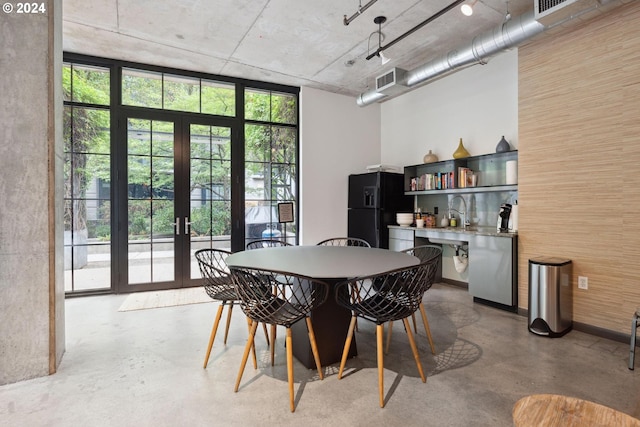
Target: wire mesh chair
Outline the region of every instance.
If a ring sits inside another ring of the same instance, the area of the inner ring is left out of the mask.
[[[257,321],[286,327],[286,348],[288,381],[291,412],[295,412],[293,382],[293,363],[291,325],[305,318],[312,351],[320,379],[324,378],[310,315],[311,311],[326,300],[328,293],[329,286],[324,282],[295,274],[270,270],[261,270],[238,267],[231,267],[231,275],[239,297],[240,297],[242,310],[253,322],[235,385],[235,389],[237,393],[246,364],[250,348],[253,344]],[[275,336],[272,336],[271,351],[272,361],[275,344]]]
[[[341,360],[338,376],[341,380],[352,339],[356,318],[359,317],[376,323],[377,354],[378,366],[379,397],[380,407],[384,407],[384,366],[383,345],[384,323],[402,319],[422,382],[427,382],[420,360],[416,344],[407,318],[418,309],[425,291],[425,278],[431,274],[431,270],[436,268],[436,262],[429,262],[376,275],[355,278],[339,283],[335,289],[336,303],[352,311],[352,316]],[[359,293],[354,297],[354,289]]]
[[[213,299],[221,302],[216,315],[212,328],[207,349],[203,367],[206,369],[219,324],[224,307],[228,305],[228,309],[224,339],[224,343],[226,346],[232,314],[233,306],[239,303],[239,299],[232,281],[225,260],[232,252],[220,249],[202,249],[195,252],[195,257],[197,261],[202,275],[205,280],[204,288],[207,294]],[[268,345],[269,340],[265,324],[263,325]],[[258,367],[254,350],[253,355],[254,366]]]
[[[423,245],[411,248],[401,251],[420,258],[421,263],[428,262],[435,258],[436,260],[442,255],[442,248],[434,245]],[[436,352],[423,302],[421,300],[419,307],[419,309],[432,354],[436,355]],[[435,280],[437,268],[435,268],[430,271],[430,276],[425,278],[425,292],[430,288]],[[390,345],[392,333],[393,322],[390,322],[388,327],[386,348],[384,353],[388,353]],[[412,321],[417,335],[417,327],[415,317],[415,312],[412,315]]]
[[[372,246],[365,240],[359,238],[349,237],[338,237],[336,238],[330,238],[317,243],[318,246],[349,246],[368,247]]]
[[[249,242],[246,246],[246,250],[250,250],[264,248],[268,247],[291,246],[293,246],[287,242],[279,240],[271,239],[260,239]]]
[[[370,248],[371,246],[367,241],[359,238],[349,237],[337,237],[333,238],[330,238],[317,243],[317,246],[347,246],[362,247],[366,247]],[[357,322],[356,320],[355,330],[359,331]],[[355,295],[358,293],[353,289]]]

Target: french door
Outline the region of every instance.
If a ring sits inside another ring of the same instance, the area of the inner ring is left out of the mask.
[[[219,120],[197,119],[175,113],[155,112],[127,116],[121,125],[121,135],[126,134],[126,158],[123,165],[126,187],[122,186],[118,214],[123,219],[119,222],[120,252],[119,261],[118,292],[164,289],[194,286],[201,282],[201,276],[194,254],[197,249],[213,247],[230,250],[232,229],[231,170],[232,125]]]

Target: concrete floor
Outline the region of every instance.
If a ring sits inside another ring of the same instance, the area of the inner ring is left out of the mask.
[[[67,299],[67,350],[57,374],[0,387],[0,423],[4,426],[176,426],[180,425],[247,426],[512,426],[511,409],[522,396],[538,393],[564,394],[594,401],[640,418],[640,369],[627,370],[628,345],[573,331],[562,338],[548,339],[527,332],[527,318],[474,303],[465,290],[437,283],[424,299],[438,353],[431,355],[423,329],[418,336],[419,353],[428,376],[426,384],[421,383],[401,324],[395,325],[391,350],[385,361],[386,408],[378,408],[374,326],[362,320],[357,335],[359,356],[347,362],[351,374],[338,381],[336,364],[325,367],[325,380],[295,362],[296,413],[289,412],[283,333],[279,330],[275,368],[270,367],[263,334],[257,334],[259,370],[248,365],[238,394],[232,391],[247,332],[240,309],[235,311],[227,347],[216,341],[208,369],[201,368],[216,304],[210,303],[125,312],[117,312],[126,295],[118,295]]]

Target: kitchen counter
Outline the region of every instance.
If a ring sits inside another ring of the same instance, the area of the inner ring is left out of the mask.
[[[517,237],[517,232],[511,233],[498,232],[496,227],[478,227],[474,226],[464,229],[461,227],[423,227],[419,228],[412,226],[405,227],[397,225],[390,225],[387,227],[397,229],[406,230],[418,233],[419,237],[430,237],[428,236],[438,237],[433,234],[448,233],[454,233],[481,236],[488,236],[510,238]]]
[[[403,250],[421,244],[452,245],[458,247],[465,247],[468,257],[468,289],[475,301],[513,311],[517,310],[517,233],[499,233],[495,227],[468,227],[464,229],[460,227],[405,227],[393,225],[389,226],[389,248],[393,250]]]

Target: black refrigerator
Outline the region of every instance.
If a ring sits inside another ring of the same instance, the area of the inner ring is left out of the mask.
[[[349,176],[348,201],[348,236],[360,238],[366,240],[372,247],[389,249],[389,236],[388,225],[396,225],[396,212],[413,212],[413,197],[404,195],[404,174],[385,172],[372,172],[361,174],[353,174]]]

